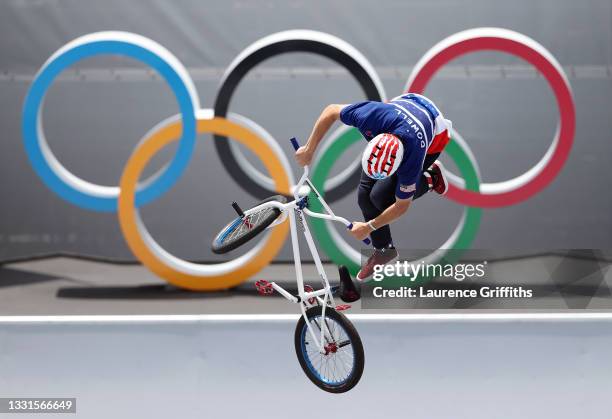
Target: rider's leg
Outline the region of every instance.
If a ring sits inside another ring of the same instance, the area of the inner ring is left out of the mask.
[[[424,161],[423,166],[423,171],[420,178],[414,195],[413,200],[418,198],[422,196],[426,193],[431,190],[431,174],[428,170],[432,164],[436,161],[440,154],[441,153],[435,153],[431,154],[427,154]]]
[[[371,201],[370,195],[371,191],[377,180],[373,179],[368,176],[362,170],[361,174],[360,183],[358,189],[358,204],[365,218],[366,218],[371,214],[376,212],[377,210],[373,203]]]
[[[376,209],[376,211],[371,218],[367,218],[368,221],[376,217],[395,202],[395,193],[397,182],[397,175],[393,175],[390,177],[376,182],[370,193],[370,198]],[[393,247],[391,232],[389,224],[379,228],[375,231],[371,233],[372,242],[374,247],[378,249]]]
[[[366,221],[374,219],[395,202],[395,193],[397,181],[397,174],[383,180],[374,180],[362,172],[358,195],[358,202]],[[362,266],[357,275],[358,280],[364,281],[372,276],[375,266],[389,263],[397,257],[398,253],[393,244],[389,225],[385,225],[370,234],[373,246],[376,250],[371,254]],[[414,199],[423,195],[431,189],[428,177],[432,179],[433,173],[428,169],[439,158],[439,153],[427,155],[424,161],[421,177],[418,184]]]
[[[372,179],[363,172],[362,173],[358,193],[358,202],[365,220],[368,221],[374,219],[384,211],[394,200],[394,194],[396,179],[396,175],[384,180],[376,180]],[[372,246],[379,249],[385,248],[390,246],[392,242],[391,233],[388,226],[384,226],[371,233]]]
[[[374,180],[370,178],[363,172],[359,190],[358,201],[365,219],[367,221],[374,219],[395,201],[395,190],[397,179],[396,174],[384,180]],[[376,265],[383,265],[388,263],[395,259],[398,255],[397,250],[393,247],[390,227],[387,225],[379,228],[370,234],[372,244],[375,249],[364,262],[356,277],[358,280],[363,281],[371,277],[374,271]]]
[[[397,180],[396,174],[384,180],[374,180],[362,172],[360,182],[358,194],[358,202],[365,220],[368,221],[378,216],[395,201],[395,191]],[[430,168],[439,157],[440,153],[427,154],[424,161],[421,175],[413,199],[421,197],[431,189],[430,181],[432,178],[432,174]],[[391,242],[389,229],[384,227],[378,230],[381,230],[387,244]],[[374,246],[378,248],[383,247]]]

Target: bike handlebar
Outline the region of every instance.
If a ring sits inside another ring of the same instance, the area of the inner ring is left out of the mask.
[[[371,240],[368,238],[366,238],[362,240],[366,245],[370,245],[371,244]],[[352,230],[353,224],[354,223],[350,223],[347,227],[347,228],[349,231]]]
[[[290,141],[296,152],[298,150],[300,146],[297,139],[294,137],[290,139]]]
[[[296,151],[300,148],[299,142],[298,142],[297,138],[293,137],[290,140],[291,143],[293,147]],[[369,238],[365,238],[367,239],[362,240],[364,244],[369,245],[371,244],[371,240]],[[350,223],[346,226],[349,231],[352,229],[353,225],[354,224]]]

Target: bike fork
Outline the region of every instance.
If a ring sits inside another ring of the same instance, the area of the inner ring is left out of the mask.
[[[313,241],[304,216],[301,211],[290,210],[288,215],[290,224],[292,247],[294,258],[295,271],[300,301],[300,308],[303,316],[312,338],[318,345],[318,350],[323,351],[325,335],[329,331],[324,321],[328,300],[333,304],[333,298],[331,295],[331,289],[315,245]],[[296,214],[299,214],[301,224],[304,230],[304,235],[318,271],[324,282],[326,292],[322,302],[322,327],[318,338],[306,315],[305,305],[303,303],[305,299],[304,292],[304,285],[299,242],[297,228],[297,221]]]

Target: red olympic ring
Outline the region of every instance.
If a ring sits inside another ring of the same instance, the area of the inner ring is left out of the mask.
[[[482,184],[480,192],[470,191],[451,183],[447,196],[452,200],[467,206],[492,208],[516,204],[529,198],[543,189],[557,176],[567,159],[573,143],[575,130],[575,108],[570,85],[559,63],[543,46],[526,36],[513,31],[497,28],[478,28],[457,33],[443,40],[430,49],[416,65],[406,85],[406,92],[422,93],[431,79],[440,68],[452,60],[462,55],[476,51],[491,50],[503,52],[519,57],[533,65],[544,76],[554,93],[560,114],[560,120],[554,140],[544,157],[537,164],[524,174],[509,181],[492,184]]]

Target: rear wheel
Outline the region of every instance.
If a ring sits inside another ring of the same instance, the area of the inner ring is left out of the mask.
[[[329,332],[325,335],[323,352],[318,349],[317,344],[313,339],[303,315],[299,320],[295,331],[295,346],[298,359],[302,368],[310,380],[321,389],[333,393],[341,393],[351,390],[359,381],[363,372],[365,360],[363,346],[358,333],[347,317],[330,307],[326,308],[324,321],[322,317],[322,305],[309,308],[305,313],[309,323],[313,328],[318,338],[324,323]]]
[[[276,220],[280,214],[281,210],[273,207],[265,208],[243,217],[238,216],[224,227],[214,239],[211,247],[213,252],[217,254],[222,254],[235,249],[252,239],[264,230]],[[276,201],[283,203],[287,202],[287,198],[281,195],[277,195],[268,198],[256,204],[252,208],[267,202]]]

